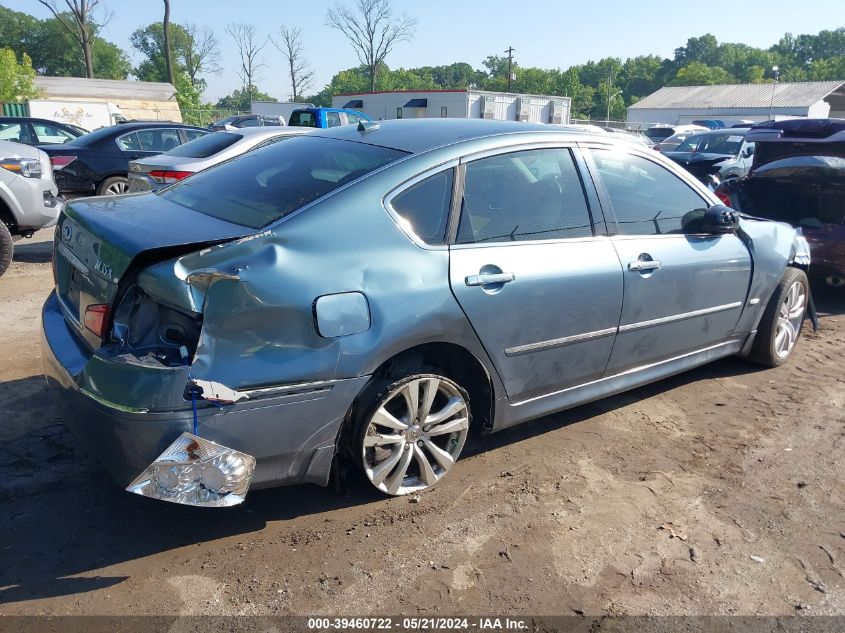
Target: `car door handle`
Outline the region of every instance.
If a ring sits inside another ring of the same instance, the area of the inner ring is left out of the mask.
[[[657,260],[639,260],[632,262],[628,263],[627,267],[629,271],[644,271],[655,270],[660,269],[662,265],[661,261]]]
[[[491,284],[504,284],[515,280],[515,274],[508,272],[503,272],[501,273],[484,273],[476,275],[468,276],[464,279],[467,286],[481,286]]]

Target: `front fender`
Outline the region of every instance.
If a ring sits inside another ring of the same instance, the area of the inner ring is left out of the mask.
[[[736,329],[737,333],[752,332],[756,330],[771,296],[782,277],[787,266],[805,259],[809,266],[809,247],[804,251],[800,243],[803,238],[793,227],[787,224],[740,215],[740,224],[738,234],[745,242],[752,256],[753,269],[746,306],[741,315]]]

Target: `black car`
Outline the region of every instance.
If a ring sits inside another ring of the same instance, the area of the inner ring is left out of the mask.
[[[208,129],[173,122],[154,121],[150,122],[130,122],[102,128],[61,145],[54,144],[38,146],[49,155],[53,166],[54,177],[60,193],[78,193],[102,195],[114,195],[124,193],[128,190],[128,162],[132,160],[165,152],[193,139],[209,133]]]
[[[0,140],[18,142],[29,145],[36,145],[48,143],[53,144],[63,144],[88,133],[86,129],[73,125],[40,118],[20,117],[0,117]]]
[[[283,121],[278,117],[259,115],[237,115],[228,117],[210,125],[209,127],[216,131],[224,130],[228,128],[258,127],[265,126],[279,126],[284,125]]]

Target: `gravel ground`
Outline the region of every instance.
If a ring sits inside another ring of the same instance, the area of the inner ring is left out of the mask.
[[[38,333],[39,308],[51,288],[50,230],[20,244],[11,269],[0,281],[0,430],[0,497],[8,510],[0,515],[0,614],[223,615],[350,614],[562,614],[566,615],[845,614],[845,372],[845,294],[820,298],[824,314],[819,335],[806,329],[795,355],[785,368],[763,371],[740,360],[726,360],[638,390],[476,440],[446,481],[418,499],[382,499],[360,485],[344,494],[311,486],[253,492],[242,506],[222,511],[173,506],[122,492],[74,443],[41,378]]]

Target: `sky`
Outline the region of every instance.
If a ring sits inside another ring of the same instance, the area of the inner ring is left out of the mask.
[[[427,0],[423,2],[393,1],[396,14],[406,13],[419,21],[412,42],[398,44],[386,61],[391,68],[441,65],[464,61],[479,69],[487,55],[502,55],[510,45],[515,49],[514,57],[520,65],[559,69],[609,56],[625,58],[649,53],[668,57],[690,37],[711,33],[720,41],[742,43],[758,47],[770,47],[787,31],[795,34],[812,33],[845,25],[845,3],[841,0],[745,0],[741,3],[730,0],[656,2],[652,0],[591,2],[491,0]],[[281,25],[301,28],[307,57],[315,72],[311,95],[322,89],[338,71],[358,65],[354,52],[342,35],[325,25],[326,12],[333,2],[276,0],[171,0],[171,22],[209,26],[221,43],[220,74],[207,76],[206,100],[214,101],[240,87],[238,51],[224,29],[228,22],[253,23],[261,36],[276,36]],[[103,0],[99,3],[113,14],[101,36],[125,48],[136,65],[141,57],[130,48],[129,37],[134,30],[162,19],[163,1]],[[290,97],[289,79],[282,55],[269,43],[261,55],[266,64],[255,81],[259,89],[283,101]],[[0,4],[44,19],[50,12],[35,0],[0,0]]]

